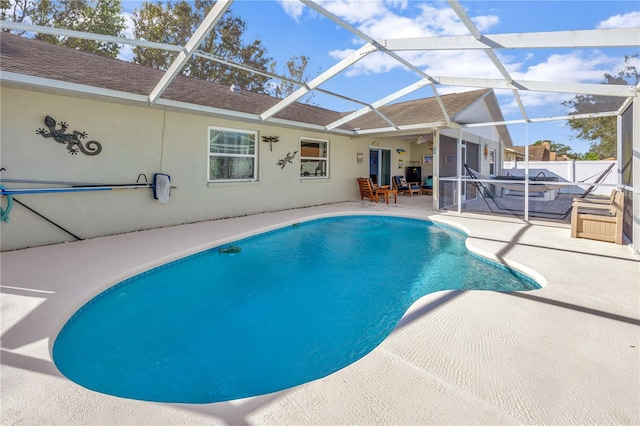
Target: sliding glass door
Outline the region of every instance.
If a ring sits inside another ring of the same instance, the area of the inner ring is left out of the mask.
[[[370,170],[369,174],[374,184],[383,185],[391,185],[391,150],[387,148],[370,147]]]

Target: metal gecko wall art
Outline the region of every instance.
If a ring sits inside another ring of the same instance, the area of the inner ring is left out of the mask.
[[[62,122],[56,123],[56,120],[49,116],[46,116],[44,123],[49,130],[48,131],[42,128],[37,129],[36,133],[46,138],[52,138],[59,143],[63,144],[67,144],[68,151],[73,155],[77,155],[79,151],[87,155],[98,155],[102,150],[102,145],[96,141],[87,141],[85,145],[80,139],[83,139],[87,137],[87,133],[74,130],[72,133],[65,133],[69,126],[66,122]],[[57,124],[60,128],[56,129]]]
[[[288,163],[292,163],[292,161],[298,151],[294,151],[293,156],[290,151],[283,159],[279,160],[278,161],[278,165],[280,165],[282,170],[286,165]]]

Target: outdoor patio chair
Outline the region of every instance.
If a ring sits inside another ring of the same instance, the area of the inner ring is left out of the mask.
[[[421,194],[433,194],[433,177],[430,175],[423,183],[421,187]]]
[[[617,190],[610,204],[596,203],[591,203],[584,201],[574,201],[572,205],[571,224],[571,238],[583,238],[608,242],[613,242],[617,244],[622,244],[622,233],[624,206],[624,192]]]
[[[421,187],[419,182],[414,182],[408,183],[404,176],[394,176],[393,178],[394,188],[398,190],[398,194],[408,194],[412,197],[413,193],[420,194]]]
[[[357,178],[358,183],[361,196],[361,200],[368,198],[372,202],[378,202],[378,198],[381,196],[385,197],[382,190],[390,188],[388,185],[382,186],[378,186],[373,184],[371,178]]]

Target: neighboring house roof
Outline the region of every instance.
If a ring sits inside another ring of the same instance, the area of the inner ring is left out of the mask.
[[[548,143],[545,143],[541,145],[529,145],[529,161],[556,161],[556,151],[551,151]],[[517,152],[521,153],[524,159],[525,146],[516,146],[512,148]]]
[[[0,67],[2,71],[63,82],[73,84],[137,95],[141,100],[148,96],[163,76],[164,71],[136,64],[26,38],[3,32],[0,36]],[[229,86],[178,75],[162,94],[162,99],[214,109],[249,114],[245,119],[254,118],[278,103],[281,99],[248,91],[232,92]],[[424,98],[380,107],[378,111],[398,126],[428,123],[439,123],[441,127],[446,127],[446,120],[436,98]],[[276,119],[315,125],[322,128],[349,114],[300,103],[293,104],[274,115]],[[440,98],[451,120],[477,102],[491,94],[494,100],[495,96],[490,88],[460,93],[444,95]],[[389,123],[374,112],[369,112],[339,127],[343,130],[389,128]],[[501,119],[502,115],[496,102],[489,107],[492,119]],[[183,104],[174,104],[178,107]]]
[[[542,146],[538,146],[531,145],[529,148],[529,161],[549,161],[549,151],[546,147]],[[514,149],[519,152],[524,156],[525,150],[525,146],[515,146]]]
[[[510,159],[513,160],[519,161],[520,160],[524,160],[524,153],[521,152],[513,148],[509,148],[505,147],[504,149],[505,157]]]

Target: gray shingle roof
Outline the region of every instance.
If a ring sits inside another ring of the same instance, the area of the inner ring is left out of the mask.
[[[392,121],[396,125],[401,126],[422,123],[430,123],[446,120],[438,103],[436,97],[408,101],[395,103],[378,108],[379,112]],[[453,117],[482,97],[490,90],[482,89],[461,93],[444,95],[440,97],[443,104],[450,117]],[[363,129],[388,127],[390,125],[377,114],[373,112],[370,112],[349,123],[351,128],[359,128]]]
[[[163,71],[119,60],[55,45],[2,32],[0,36],[0,70],[66,82],[147,96],[164,75]],[[281,100],[267,95],[244,91],[233,93],[228,86],[178,75],[163,93],[162,98],[197,105],[259,115]],[[379,111],[397,125],[436,122],[445,119],[435,98],[425,98],[381,107]],[[301,103],[294,103],[278,113],[273,117],[299,122],[323,126],[330,124],[347,114]],[[445,95],[440,98],[451,118],[487,93],[486,89],[457,94]],[[387,122],[371,111],[341,127],[347,129],[359,128],[364,129],[389,127]]]

